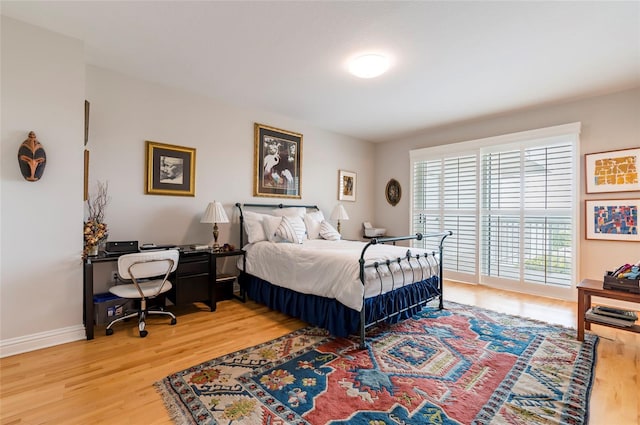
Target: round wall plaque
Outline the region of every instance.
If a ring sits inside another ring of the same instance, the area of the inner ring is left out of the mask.
[[[386,196],[387,202],[393,206],[397,205],[401,198],[401,188],[399,183],[396,179],[392,179],[387,183],[385,192]]]

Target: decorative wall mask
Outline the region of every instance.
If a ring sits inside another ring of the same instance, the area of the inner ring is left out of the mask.
[[[21,145],[19,149],[18,158],[20,169],[23,176],[27,181],[38,181],[43,175],[46,164],[46,153],[41,143],[37,140],[36,135],[32,130],[28,135],[28,138]]]

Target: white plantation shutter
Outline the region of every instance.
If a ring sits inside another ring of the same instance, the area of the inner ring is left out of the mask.
[[[412,232],[428,233],[451,230],[455,235],[446,239],[444,267],[449,278],[471,276],[478,282],[490,284],[507,283],[563,288],[570,288],[574,282],[577,204],[576,189],[577,172],[576,168],[579,127],[578,123],[442,147],[411,151],[412,174]],[[415,246],[436,250],[435,241],[415,242]]]
[[[475,275],[476,265],[476,230],[477,180],[477,156],[475,154],[466,156],[414,162],[414,188],[413,233],[435,233],[447,230],[453,231],[453,236],[447,238],[446,249],[447,260],[444,264],[447,270]],[[436,239],[424,239],[415,245],[435,252],[438,248]]]
[[[423,161],[414,163],[413,188],[413,214],[412,233],[432,233],[441,231],[440,221],[441,197],[441,164],[439,160],[437,161]],[[426,248],[423,241],[419,246]]]
[[[575,171],[573,167],[573,144],[566,144],[528,147],[524,144],[517,150],[490,151],[482,155],[482,208],[481,269],[482,275],[537,283],[570,286],[572,282],[572,240],[573,192]]]

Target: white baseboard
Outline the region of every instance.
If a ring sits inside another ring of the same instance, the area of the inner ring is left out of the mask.
[[[35,334],[13,338],[6,340],[0,340],[0,358],[37,350],[70,342],[86,339],[85,328],[82,324],[73,326]]]

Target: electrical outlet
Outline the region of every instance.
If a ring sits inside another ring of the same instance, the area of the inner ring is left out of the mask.
[[[112,282],[116,282],[118,279],[118,272],[116,271],[112,271]]]

